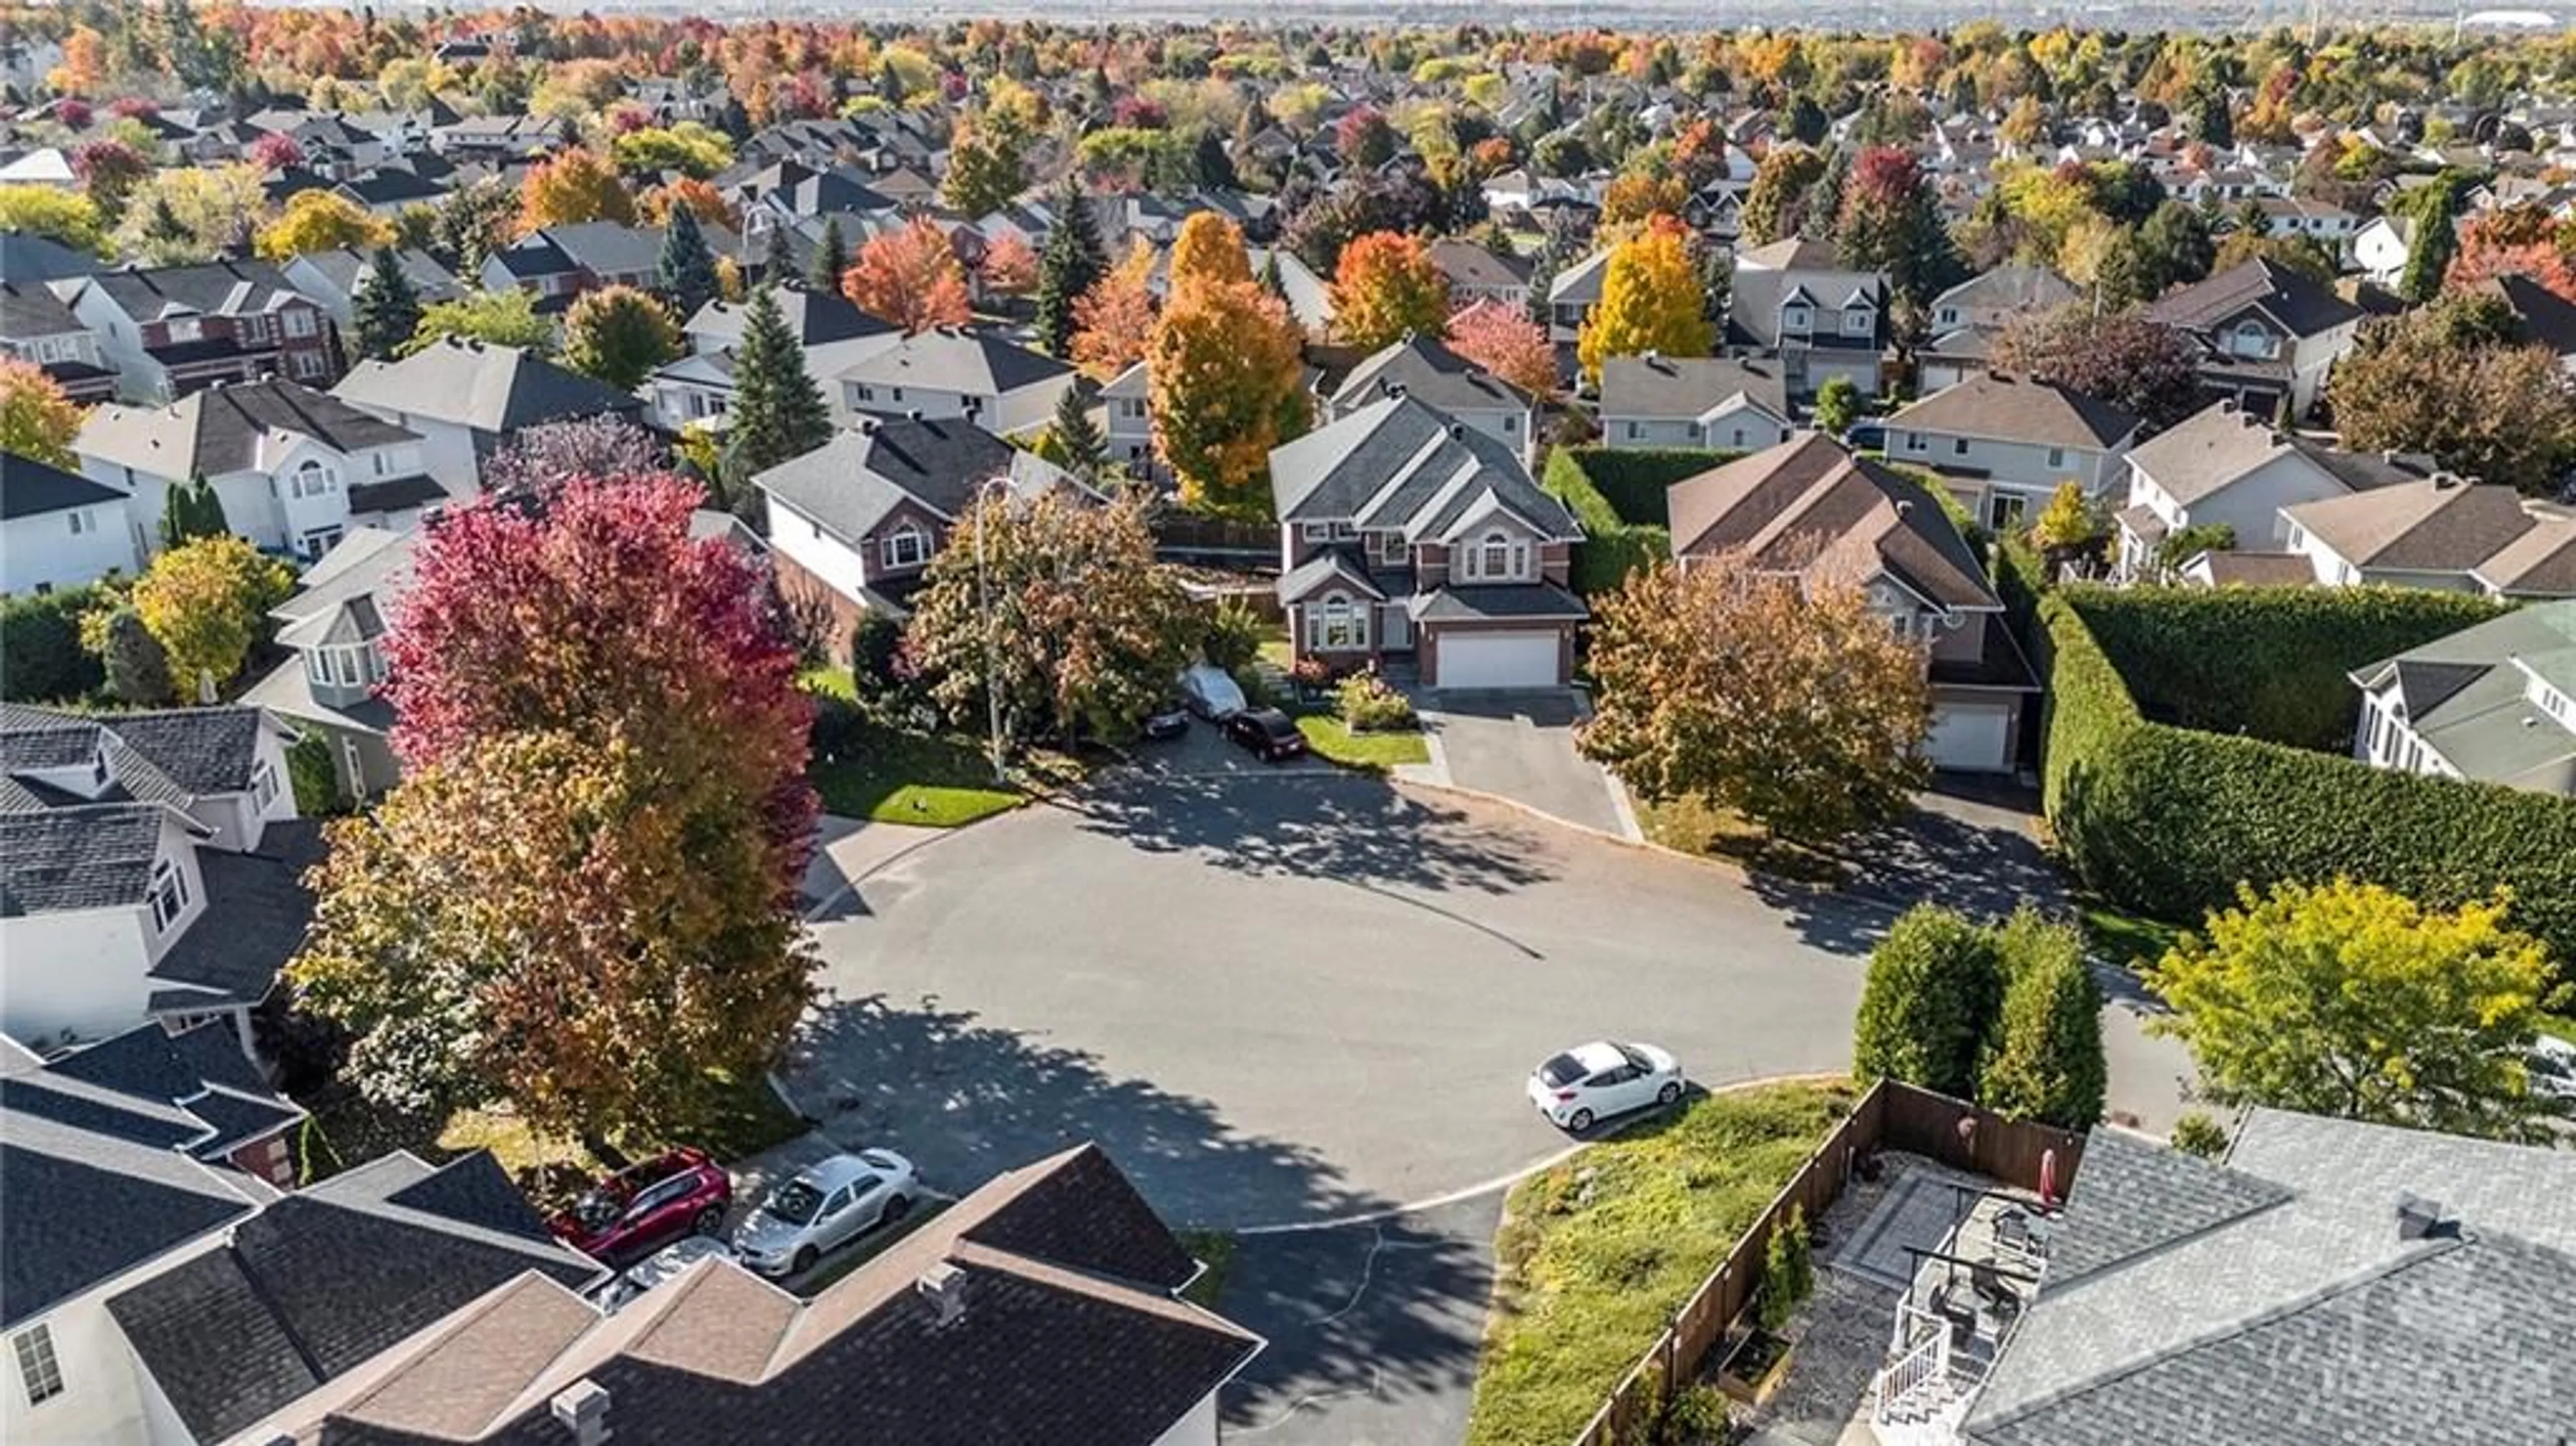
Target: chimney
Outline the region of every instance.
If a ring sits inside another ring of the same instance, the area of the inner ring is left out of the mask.
[[[934,1313],[934,1328],[944,1328],[961,1319],[966,1309],[966,1279],[964,1271],[952,1263],[943,1260],[934,1264],[920,1275],[915,1282],[916,1292],[932,1305]]]
[[[2236,399],[2232,396],[2221,398],[2219,406],[2223,414],[2234,415],[2237,410]]]
[[[2397,1197],[2395,1211],[2399,1240],[2420,1240],[2435,1235],[2442,1225],[2441,1208],[2437,1202],[2402,1191]]]
[[[586,1375],[551,1398],[550,1407],[552,1417],[570,1433],[575,1446],[601,1446],[610,1439],[608,1413],[611,1402],[611,1394]]]

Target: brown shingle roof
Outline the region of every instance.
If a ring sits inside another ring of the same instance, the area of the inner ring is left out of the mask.
[[[1938,503],[1923,486],[1877,463],[1850,456],[1827,437],[1809,434],[1674,484],[1667,494],[1676,557],[1742,551],[1760,568],[1801,572],[1825,559],[1874,561],[1876,567],[1933,605],[1947,609],[1992,609],[2000,606],[1977,560]]]
[[[2092,450],[2108,449],[2136,431],[2142,419],[2118,406],[2076,393],[2056,384],[2000,374],[1979,374],[1965,379],[1892,414],[1884,423],[1890,431],[1912,429],[2047,446]]]
[[[2454,477],[2437,479],[2378,488],[2290,507],[2284,511],[2298,525],[2355,566],[2418,572],[2468,572],[2541,524],[2511,487],[2463,483]]]

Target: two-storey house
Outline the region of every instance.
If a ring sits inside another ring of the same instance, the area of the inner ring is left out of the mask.
[[[127,524],[127,497],[121,490],[39,460],[0,452],[0,595],[39,593],[92,582],[114,573],[138,570],[141,556],[133,531]]]
[[[98,336],[107,363],[120,374],[122,396],[141,401],[168,402],[221,381],[254,381],[272,375],[324,387],[341,374],[337,338],[328,314],[316,301],[295,290],[276,266],[261,261],[225,260],[176,267],[122,269],[53,284],[57,293]]]
[[[1549,339],[1561,348],[1573,348],[1593,309],[1600,304],[1610,251],[1603,248],[1565,266],[1550,279],[1548,301]]]
[[[396,361],[363,361],[332,390],[334,397],[419,436],[423,469],[453,498],[471,497],[481,491],[481,464],[511,435],[539,423],[574,420],[605,414],[638,420],[644,407],[638,398],[556,365],[524,349],[450,337]]]
[[[299,577],[295,593],[271,611],[276,642],[294,654],[242,694],[244,703],[268,710],[305,735],[321,738],[330,753],[341,798],[363,801],[388,789],[398,780],[398,764],[390,745],[394,710],[376,694],[388,673],[384,642],[401,595],[408,587],[419,534],[359,527]]]
[[[720,299],[707,303],[683,325],[690,354],[657,370],[646,382],[656,416],[665,427],[675,432],[692,424],[717,424],[729,413],[735,396],[734,359],[746,326],[747,306]],[[783,320],[803,350],[806,373],[820,381],[903,340],[900,329],[852,304],[836,292],[811,292],[795,281],[772,289]],[[837,389],[825,386],[826,395],[838,406],[846,399]],[[843,421],[855,415],[842,409]]]
[[[1098,495],[1072,475],[958,417],[864,418],[854,429],[837,433],[820,448],[759,474],[751,480],[766,501],[772,563],[782,595],[833,614],[832,650],[844,660],[856,621],[872,610],[900,615],[959,518],[972,511],[985,489],[1022,497],[1062,490],[1089,498]]]
[[[2284,409],[2292,421],[2305,416],[2317,401],[2334,364],[2351,351],[2364,312],[2320,281],[2259,256],[2159,299],[2146,307],[2145,317],[2183,332],[2202,349],[2199,376],[2204,394],[2234,400],[2241,408],[2268,416]]]
[[[1791,397],[1811,397],[1827,380],[1838,376],[1849,380],[1864,398],[1880,395],[1882,363],[1890,338],[1888,282],[1882,273],[1842,268],[1827,243],[1790,239],[1738,253],[1725,330],[1725,347],[1731,355],[1777,357]]]
[[[1440,238],[1427,243],[1426,256],[1448,281],[1451,306],[1456,309],[1481,301],[1490,301],[1518,312],[1527,310],[1529,298],[1529,271],[1526,261],[1498,255],[1487,248],[1454,238]]]
[[[1928,490],[1886,466],[1848,454],[1831,438],[1811,433],[1673,484],[1667,493],[1675,558],[1686,568],[1701,558],[1738,554],[1756,571],[1792,580],[1827,574],[1863,586],[1870,604],[1899,636],[1921,644],[1932,694],[1932,716],[1924,753],[1937,768],[2006,773],[2018,766],[2022,715],[2039,691],[1980,561]]]
[[[39,365],[76,404],[93,404],[116,394],[119,375],[106,364],[96,332],[46,287],[34,281],[0,281],[0,354]]]
[[[1338,420],[1384,397],[1408,395],[1512,448],[1535,475],[1538,445],[1535,403],[1528,394],[1454,351],[1437,338],[1411,334],[1358,361],[1333,387],[1319,410],[1324,421]]]
[[[2440,472],[2431,477],[2284,507],[2285,549],[2309,563],[2315,583],[2331,586],[2386,585],[2536,598],[2576,596],[2576,576],[2569,575],[2576,558],[2576,513],[2523,497],[2512,487],[2477,483]],[[2483,574],[2493,562],[2503,585],[2491,584]]]
[[[249,1012],[267,997],[286,959],[300,946],[311,904],[298,875],[318,855],[318,833],[297,819],[285,761],[286,728],[261,709],[242,705],[94,717],[0,704],[0,949],[8,959],[10,987],[0,999],[0,1033],[40,1046],[103,1038],[152,1019],[177,1028],[219,1019],[249,1048]]]
[[[1558,688],[1571,681],[1574,632],[1589,612],[1568,589],[1571,549],[1581,530],[1564,506],[1536,485],[1518,449],[1410,395],[1380,397],[1271,452],[1271,470],[1282,553],[1278,593],[1296,652],[1342,669],[1411,656],[1424,686],[1453,690]]]
[[[373,267],[373,252],[356,248],[338,248],[299,255],[284,263],[284,275],[299,291],[320,303],[341,328],[352,326],[356,299],[369,283]],[[465,284],[426,251],[407,247],[396,252],[397,266],[410,282],[423,306],[452,301],[465,294]]]
[[[407,526],[447,495],[426,473],[422,436],[288,380],[211,387],[158,407],[101,406],[88,417],[74,447],[86,476],[126,493],[125,524],[140,555],[157,553],[171,491],[204,479],[222,502],[226,526],[264,550],[316,560],[355,524]]]
[[[855,414],[965,420],[1000,437],[1025,436],[1046,426],[1063,392],[1074,384],[1078,375],[1067,363],[979,330],[960,327],[939,327],[911,335],[843,367],[835,376],[845,410]]]
[[[1600,375],[1600,411],[1602,444],[1612,448],[1698,448],[1742,452],[1762,450],[1786,440],[1794,430],[1782,366],[1779,362],[1724,358],[1678,358],[1650,351],[1641,355],[1603,358]]]
[[[2351,676],[2364,698],[2354,745],[2355,757],[2374,766],[2576,797],[2576,600],[2531,605],[2356,670]]]
[[[2074,301],[2080,293],[2073,284],[2049,268],[2009,262],[1956,285],[1934,299],[1927,322],[1931,340],[1917,352],[1921,390],[1929,395],[1986,369],[1993,342],[2013,317],[2047,311]]]
[[[583,292],[619,285],[650,290],[658,285],[659,260],[665,234],[662,228],[631,226],[605,220],[544,227],[489,255],[477,276],[482,287],[489,291],[522,290],[536,298],[538,311],[552,313],[566,308]],[[731,256],[738,250],[733,234],[721,226],[708,225],[701,229],[710,251],[719,256]]]
[[[2169,539],[2185,532],[2203,540],[2193,550],[2219,545],[2257,553],[2280,551],[2287,538],[2282,510],[2300,504],[2432,476],[2430,458],[2345,453],[2275,429],[2224,400],[2130,450],[2127,504],[2117,514],[2117,573],[2126,578],[2154,577],[2189,558],[2170,555]]]
[[[1133,476],[1153,483],[1170,481],[1169,469],[1163,465],[1156,450],[1150,405],[1150,377],[1143,362],[1133,364],[1100,389],[1103,443],[1107,458]]]
[[[2023,527],[2039,513],[2061,482],[2077,481],[2090,501],[2110,501],[2126,479],[2125,454],[2138,437],[2142,419],[2119,407],[2051,383],[1996,373],[1980,373],[1897,411],[1884,420],[1887,459],[1932,470],[1984,526],[1998,533]]]

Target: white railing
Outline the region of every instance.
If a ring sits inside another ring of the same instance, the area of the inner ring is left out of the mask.
[[[1922,1339],[1895,1362],[1881,1371],[1877,1377],[1874,1419],[1884,1421],[1893,1409],[1928,1381],[1947,1379],[1948,1373],[1949,1340],[1946,1331],[1935,1331]]]

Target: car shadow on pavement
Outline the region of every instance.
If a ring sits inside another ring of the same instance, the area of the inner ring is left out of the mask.
[[[1401,793],[1383,779],[1347,776],[1264,779],[1250,785],[1235,779],[1194,777],[1110,781],[1064,802],[1084,817],[1083,828],[1123,840],[1141,851],[1197,854],[1214,866],[1246,874],[1329,878],[1350,882],[1501,894],[1547,881],[1555,875],[1540,835],[1518,823],[1470,822],[1464,810]]]

